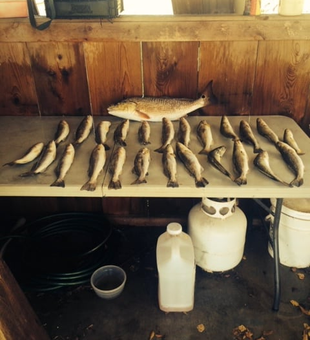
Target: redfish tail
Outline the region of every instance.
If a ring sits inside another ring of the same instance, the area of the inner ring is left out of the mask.
[[[209,101],[209,105],[214,104],[218,104],[218,100],[213,91],[213,80],[211,80],[207,85],[204,91],[203,91],[201,96],[203,96],[207,97]]]

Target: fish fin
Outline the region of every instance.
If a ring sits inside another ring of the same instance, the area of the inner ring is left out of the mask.
[[[131,185],[138,184],[147,183],[146,179],[142,179],[142,180],[139,178],[138,178],[133,182],[132,181]]]
[[[108,187],[110,189],[121,189],[122,187],[121,182],[120,180],[114,181],[111,180]]]
[[[292,186],[301,187],[299,186],[303,185],[303,178],[298,179],[299,178],[294,179],[290,184]]]
[[[195,183],[196,187],[204,187],[208,184],[210,183],[203,177],[199,180],[196,180]]]
[[[87,181],[81,188],[80,190],[95,191],[96,187],[97,182],[96,184],[96,182]]]
[[[236,178],[235,178],[234,182],[240,186],[242,185],[246,185],[247,184],[247,180],[246,178],[238,177]]]
[[[171,187],[176,188],[174,187],[179,187],[179,185],[177,181],[169,180],[167,184],[167,187]]]
[[[106,151],[110,150],[110,148],[107,144],[103,144],[104,147]]]
[[[149,120],[150,118],[151,117],[147,114],[141,111],[137,110],[136,111],[136,112],[141,119],[145,120]]]
[[[51,184],[50,185],[50,186],[63,187],[64,189],[65,185],[65,181],[62,179],[58,179]]]

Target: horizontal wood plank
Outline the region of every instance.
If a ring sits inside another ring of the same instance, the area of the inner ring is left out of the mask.
[[[99,19],[95,20],[54,20],[48,29],[41,31],[34,29],[27,19],[0,19],[0,42],[61,41],[157,41],[229,41],[252,40],[275,40],[310,39],[310,15],[304,15],[296,17],[282,17],[277,15],[263,16],[208,16],[199,15],[195,16],[123,16],[110,20]]]

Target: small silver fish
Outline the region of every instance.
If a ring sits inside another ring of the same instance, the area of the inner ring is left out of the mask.
[[[279,139],[277,135],[275,133],[262,118],[258,117],[256,121],[257,129],[258,133],[267,139],[274,144],[276,144],[277,143]]]
[[[120,178],[126,158],[126,151],[124,147],[120,146],[113,152],[109,168],[109,171],[112,177],[111,178],[108,188],[111,189],[119,189],[123,188],[121,183]]]
[[[145,145],[150,144],[150,137],[151,131],[150,124],[146,121],[142,121],[142,122],[139,128],[138,133],[138,139],[140,144]]]
[[[182,162],[192,177],[193,176],[195,179],[195,183],[196,187],[204,187],[209,183],[202,175],[202,171],[203,173],[204,169],[199,162],[199,161],[193,152],[183,144],[177,141],[176,146],[176,151],[179,158]]]
[[[104,146],[101,144],[97,144],[93,150],[92,151],[89,162],[89,167],[88,172],[89,180],[82,186],[80,190],[94,191],[96,189],[98,177],[103,170],[106,160],[106,154]]]
[[[162,144],[160,148],[153,150],[156,152],[162,153],[166,146],[171,143],[174,138],[175,134],[175,132],[173,124],[170,119],[169,119],[165,117],[163,118],[162,119],[162,133],[161,140]]]
[[[280,152],[283,159],[287,165],[295,175],[295,178],[291,181],[290,185],[299,187],[303,184],[304,168],[305,168],[302,160],[295,150],[295,149],[290,146],[287,143],[279,141],[276,143],[276,147],[279,151]]]
[[[243,185],[247,184],[247,176],[249,169],[248,161],[248,157],[243,145],[240,139],[236,139],[234,140],[233,153],[233,163],[235,171],[238,175],[238,177],[233,181],[239,185]]]
[[[260,151],[253,161],[254,165],[265,175],[272,179],[281,183],[287,186],[291,186],[291,185],[285,182],[277,176],[271,168],[270,166],[269,159],[269,155],[267,151]]]
[[[127,136],[129,129],[129,120],[127,119],[128,120],[123,120],[116,128],[114,132],[114,142],[117,143],[122,146],[127,146],[126,141]]]
[[[169,143],[164,149],[162,157],[163,171],[166,177],[168,178],[167,187],[174,187],[172,188],[179,187],[179,185],[177,179],[177,167],[176,156],[174,152],[173,148]]]
[[[185,117],[181,117],[179,121],[178,140],[179,142],[183,144],[187,147],[189,147],[191,131],[191,127]]]
[[[223,115],[221,119],[220,127],[220,131],[223,136],[227,138],[233,139],[238,139],[238,137],[234,131],[227,116],[225,115]]]
[[[287,128],[288,129],[285,129],[283,137],[283,141],[289,145],[293,148],[294,148],[298,155],[302,155],[305,154],[299,147],[295,139],[294,138],[293,134],[291,130]]]
[[[55,173],[56,171],[57,179],[49,186],[65,187],[65,183],[64,179],[72,164],[75,156],[75,150],[72,144],[70,142],[65,148],[56,168]]]
[[[9,165],[7,166],[9,166],[26,164],[36,159],[41,153],[44,147],[44,143],[43,142],[39,142],[30,147],[26,152],[23,157],[20,158],[10,162],[3,164],[3,166]]]
[[[132,170],[132,172],[138,176],[138,178],[132,183],[130,184],[136,184],[147,183],[146,178],[151,160],[150,151],[147,147],[142,147],[138,152],[135,157],[134,162],[134,166]]]
[[[217,101],[212,88],[213,81],[210,81],[205,90],[202,94],[199,99],[194,100],[185,98],[149,97],[137,97],[129,98],[120,102],[115,105],[108,106],[108,113],[111,115],[126,119],[138,121],[151,121],[160,122],[164,116],[165,117],[171,120],[176,120],[197,109],[216,103]]]
[[[77,129],[75,137],[74,145],[78,145],[84,142],[88,137],[93,128],[93,117],[90,115],[86,115],[80,123]]]
[[[51,140],[45,147],[38,162],[33,169],[28,172],[24,173],[20,175],[22,177],[26,177],[39,174],[45,171],[52,163],[55,160],[56,156],[56,144],[54,140]]]
[[[212,150],[208,153],[208,160],[211,165],[228,177],[233,181],[234,181],[233,177],[232,176],[229,172],[229,171],[225,169],[225,168],[221,163],[221,159],[225,153],[226,151],[226,147],[224,146],[220,146]]]
[[[65,120],[61,120],[58,125],[57,130],[55,134],[54,141],[55,139],[56,146],[58,146],[61,142],[65,141],[68,136],[70,132],[70,128],[68,122]]]
[[[239,128],[239,132],[241,140],[253,146],[253,151],[254,153],[258,153],[262,151],[256,138],[254,135],[252,130],[249,124],[245,120],[241,120],[240,123]]]
[[[211,147],[213,144],[214,143],[212,133],[211,127],[209,123],[205,120],[201,120],[197,127],[197,136],[199,140],[203,146],[203,149],[198,153],[201,154],[208,154],[211,149]]]
[[[103,144],[105,148],[105,150],[109,150],[110,148],[106,143],[107,137],[111,124],[111,122],[109,121],[102,121],[97,124],[95,132],[95,140],[97,144]]]

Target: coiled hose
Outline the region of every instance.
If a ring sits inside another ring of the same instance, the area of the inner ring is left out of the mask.
[[[20,284],[24,290],[33,291],[48,291],[57,289],[67,286],[79,285],[89,282],[90,277],[94,270],[107,263],[108,258],[111,254],[112,247],[110,248],[108,244],[112,234],[112,227],[103,214],[81,213],[65,213],[47,216],[26,224],[22,227],[22,231],[18,230],[13,234],[6,237],[11,239],[9,244],[6,243],[6,248],[2,255],[7,256],[6,260],[10,266],[11,261],[13,268],[17,268]]]

